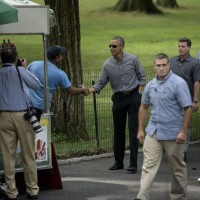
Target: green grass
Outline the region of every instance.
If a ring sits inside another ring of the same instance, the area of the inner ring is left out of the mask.
[[[200,27],[199,21],[200,15],[199,11],[200,5],[196,0],[189,1],[184,0],[178,3],[186,8],[175,9],[177,10],[169,9],[163,9],[165,13],[164,15],[160,16],[149,15],[137,13],[117,13],[110,8],[116,4],[117,0],[112,0],[108,1],[104,0],[95,0],[95,5],[91,4],[89,0],[81,0],[80,3],[81,37],[81,47],[83,67],[85,69],[100,69],[104,60],[110,55],[108,48],[108,45],[111,38],[116,35],[120,35],[125,38],[126,44],[125,51],[135,54],[139,57],[142,63],[146,67],[150,67],[152,64],[152,57],[159,52],[165,52],[170,56],[177,55],[177,45],[179,37],[190,37],[193,43],[191,54],[196,57],[200,46],[198,45],[200,37],[199,31]]]
[[[146,70],[152,66],[152,60],[154,55],[160,52],[164,52],[171,56],[177,55],[178,49],[177,50],[178,39],[182,37],[188,37],[193,41],[191,53],[194,57],[197,57],[197,53],[200,48],[199,44],[200,38],[200,25],[199,21],[200,17],[200,5],[199,0],[183,0],[178,2],[181,7],[180,9],[166,9],[160,8],[164,11],[164,15],[148,15],[141,13],[120,13],[113,11],[113,7],[119,0],[79,0],[80,12],[81,34],[81,56],[84,73],[85,85],[90,87],[91,83],[91,75],[86,75],[86,70],[92,72],[92,69],[101,69],[103,63],[110,55],[108,47],[111,38],[116,35],[124,37],[126,44],[125,51],[137,55]],[[85,108],[87,112],[86,121],[90,140],[86,141],[69,141],[61,135],[53,135],[52,138],[55,143],[57,154],[62,156],[90,154],[97,152],[95,136],[95,132],[93,112],[93,101],[91,95],[85,99]],[[100,143],[101,147],[100,152],[104,152],[104,149],[111,150],[112,148],[113,131],[111,107],[111,99],[110,101],[111,92],[109,88],[107,93],[105,88],[101,95],[97,96],[97,101],[98,117],[100,125],[99,129],[100,135]],[[27,58],[27,62],[43,59],[43,53],[42,36],[34,35],[0,35],[0,43],[4,38],[13,41],[16,45],[21,58]],[[194,115],[194,119],[192,123],[193,131],[192,139],[199,139],[199,112]],[[34,0],[35,3],[43,4],[43,0]],[[95,81],[97,80],[98,76],[95,76]]]
[[[112,9],[118,0],[95,0],[95,4],[93,0],[80,0],[79,3],[80,11],[81,33],[81,53],[83,69],[100,69],[104,60],[110,55],[108,45],[111,38],[116,35],[120,35],[125,38],[126,46],[125,51],[132,53],[138,56],[145,67],[149,67],[152,66],[152,59],[155,54],[159,52],[165,52],[170,56],[177,55],[177,42],[180,37],[188,37],[193,41],[191,53],[195,58],[199,49],[200,33],[199,34],[200,26],[199,20],[200,18],[200,5],[198,0],[183,0],[178,2],[181,7],[180,9],[166,9],[160,8],[164,11],[164,15],[149,15],[131,12],[129,13],[116,12]],[[8,35],[10,36],[0,35],[0,42],[4,38],[12,40],[17,46],[20,57],[26,57],[28,61],[39,60],[43,58],[42,43],[42,36],[36,36],[28,35],[18,36]],[[35,3],[43,4],[43,0],[34,0]]]

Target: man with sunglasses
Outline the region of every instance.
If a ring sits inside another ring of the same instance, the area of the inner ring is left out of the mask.
[[[138,140],[137,138],[138,124],[138,112],[141,100],[141,95],[146,79],[143,68],[139,60],[135,55],[129,54],[124,52],[125,43],[123,38],[119,36],[116,36],[111,39],[109,46],[110,51],[112,56],[110,57],[104,62],[101,74],[99,78],[98,83],[94,85],[90,88],[90,92],[95,92],[99,93],[106,85],[109,81],[114,94],[112,95],[113,107],[112,107],[114,126],[114,153],[115,161],[114,165],[109,170],[116,170],[124,168],[124,164],[125,140],[126,120],[128,115],[129,140],[130,142],[130,163],[128,169],[129,172],[136,173],[137,171]]]

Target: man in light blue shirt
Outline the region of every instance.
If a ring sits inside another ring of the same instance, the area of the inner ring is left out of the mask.
[[[74,88],[68,78],[67,74],[62,70],[58,68],[58,65],[62,62],[64,53],[66,53],[66,49],[67,48],[56,45],[48,48],[47,53],[48,63],[47,61],[48,69],[48,78],[49,98],[49,102],[50,108],[52,111],[52,106],[53,96],[57,88],[60,87],[66,89],[66,92],[72,95],[76,95],[80,94],[87,95],[89,94],[89,90],[86,88]],[[37,77],[40,81],[42,86],[40,90],[31,90],[31,96],[32,106],[35,110],[36,109],[37,114],[36,116],[39,120],[44,110],[44,61],[34,61],[28,65],[28,70],[37,76]]]
[[[143,94],[139,111],[139,119],[138,138],[141,143],[144,143],[143,148],[144,159],[142,169],[142,173],[140,183],[140,189],[136,199],[149,200],[151,186],[155,177],[161,162],[164,151],[168,158],[172,173],[172,182],[170,199],[186,200],[186,191],[187,175],[186,166],[184,161],[182,152],[183,148],[183,143],[185,142],[187,130],[191,119],[192,113],[191,105],[192,105],[189,89],[186,82],[181,78],[170,71],[170,65],[168,55],[161,53],[156,55],[154,62],[154,69],[156,73],[156,77],[147,84]],[[146,129],[146,136],[144,140],[144,133],[143,128],[148,111],[149,106],[151,106],[151,112],[149,121]]]

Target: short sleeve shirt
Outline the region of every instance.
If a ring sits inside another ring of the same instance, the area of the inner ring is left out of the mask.
[[[69,80],[67,75],[64,71],[59,69],[52,63],[48,61],[47,63],[48,67],[48,79],[49,97],[50,105],[51,105],[53,97],[53,95],[58,87],[67,88],[71,86],[71,82]],[[42,85],[41,89],[39,90],[32,90],[30,91],[32,106],[38,109],[44,110],[44,61],[36,61],[29,64],[28,69],[30,71],[37,76],[37,77]]]
[[[181,78],[170,71],[163,81],[159,81],[156,77],[151,81],[147,85],[145,89],[141,100],[142,104],[151,105],[151,113],[149,121],[147,126],[145,130],[148,135],[152,136],[157,131],[157,140],[175,140],[182,127],[184,112],[183,108],[187,107],[192,105],[191,99],[188,87],[185,81]]]

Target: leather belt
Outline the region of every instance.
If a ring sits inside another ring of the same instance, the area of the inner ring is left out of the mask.
[[[1,110],[0,112],[27,112],[29,110],[25,109],[27,110]]]
[[[138,87],[130,91],[119,92],[115,92],[114,94],[123,96],[127,96],[137,91],[138,91]]]

